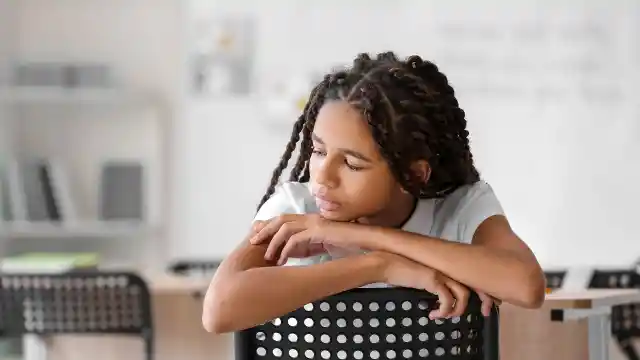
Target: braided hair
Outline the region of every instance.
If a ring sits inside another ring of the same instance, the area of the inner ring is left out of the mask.
[[[334,71],[326,76],[311,92],[308,103],[294,125],[290,140],[278,165],[273,172],[269,186],[258,207],[259,208],[271,197],[299,141],[300,145],[299,155],[290,173],[289,181],[309,182],[309,161],[312,151],[311,135],[319,110],[325,102],[335,100],[345,101],[359,111],[370,126],[372,135],[395,177],[402,187],[417,198],[432,198],[445,196],[461,186],[479,181],[479,174],[473,163],[466,126],[465,112],[460,108],[452,87],[445,76],[436,65],[415,55],[401,61],[392,51],[379,54],[374,58],[364,52],[355,58],[351,67]],[[431,174],[426,182],[416,176],[410,166],[417,160],[426,160],[431,168]]]

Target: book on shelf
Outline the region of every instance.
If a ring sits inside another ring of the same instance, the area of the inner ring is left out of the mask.
[[[37,158],[33,159],[21,159],[11,158],[5,160],[0,168],[0,198],[2,221],[22,223],[27,222],[45,222],[58,223],[75,221],[76,215],[71,196],[69,183],[62,165],[54,159]]]
[[[0,259],[0,272],[9,273],[60,273],[72,271],[85,271],[96,270],[99,265],[99,256],[94,253],[58,253],[32,252],[7,257]]]

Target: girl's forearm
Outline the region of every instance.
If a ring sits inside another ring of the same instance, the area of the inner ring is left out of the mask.
[[[484,292],[503,301],[527,308],[534,308],[539,307],[544,299],[544,284],[542,272],[537,263],[507,250],[491,248],[486,246],[463,244],[425,236],[399,230],[382,228],[371,228],[362,235],[366,237],[380,250],[396,253],[439,271],[455,280],[476,290]]]
[[[379,281],[382,264],[375,256],[362,255],[354,257],[341,259],[310,266],[272,266],[243,269],[242,260],[234,265],[232,260],[226,269],[219,269],[211,283],[206,295],[203,310],[203,323],[207,331],[217,333],[232,332],[252,327],[288,313],[309,303],[340,292]]]

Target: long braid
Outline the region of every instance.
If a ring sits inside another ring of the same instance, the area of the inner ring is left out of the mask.
[[[320,106],[317,102],[322,96],[326,89],[331,77],[327,75],[324,80],[313,89],[310,96],[310,100],[306,104],[302,114],[294,124],[290,140],[286,147],[284,152],[278,165],[274,170],[267,190],[265,194],[262,198],[257,208],[259,210],[270,197],[272,196],[284,170],[286,169],[292,154],[295,149],[300,138],[300,133],[303,132],[303,139],[298,160],[292,171],[292,177],[295,173],[299,174],[303,169],[310,155],[310,143],[311,131],[307,125],[311,117],[314,121]]]
[[[311,134],[313,130],[312,123],[315,123],[315,120],[308,120],[308,122],[304,128],[302,132],[302,140],[300,148],[300,152],[298,160],[296,166],[292,171],[290,175],[290,181],[305,182],[301,180],[304,174],[304,172],[308,167],[308,163],[311,156],[312,150],[312,138]]]
[[[309,100],[305,106],[303,114],[305,121],[302,131],[302,138],[299,155],[295,165],[291,171],[289,181],[300,181],[301,172],[305,169],[306,165],[311,154],[311,134],[313,130],[313,125],[319,109],[318,103],[322,102],[327,85],[331,79],[327,75],[322,82],[312,90]]]
[[[299,179],[299,182],[304,183],[309,181],[310,179],[310,172],[309,163],[308,160],[301,175]]]
[[[469,170],[466,175],[470,181],[477,181],[480,177],[478,172],[473,163],[473,156],[470,147],[466,116],[465,112],[460,106],[458,101],[455,95],[455,91],[445,74],[442,73],[434,63],[422,60],[419,56],[412,56],[406,62],[410,64],[415,64],[417,73],[426,81],[432,84],[441,94],[445,103],[450,106],[450,110],[455,120],[452,125],[456,125],[456,135],[460,141],[459,143],[462,147],[460,153],[456,154],[458,159],[464,163],[460,168]]]
[[[300,152],[297,160],[295,165],[292,169],[289,177],[289,181],[299,181],[300,176],[306,165],[308,157],[310,156],[311,142],[311,136],[307,133],[306,126],[303,131],[302,139],[300,145]]]
[[[273,171],[269,186],[265,194],[258,205],[258,210],[269,199],[274,192],[282,173],[287,166],[290,158],[292,154],[295,149],[300,137],[300,132],[301,132],[305,122],[305,118],[302,114],[298,119],[294,125],[291,138],[287,146],[277,167]]]

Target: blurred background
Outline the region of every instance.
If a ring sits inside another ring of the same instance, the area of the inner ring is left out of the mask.
[[[346,1],[242,0],[0,0],[0,219],[0,253],[4,270],[37,268],[60,269],[82,263],[133,268],[145,274],[162,272],[178,260],[219,261],[242,239],[289,138],[290,129],[310,88],[331,67],[350,63],[359,52],[395,51],[402,56],[417,54],[436,63],[449,78],[467,115],[475,159],[484,179],[493,186],[515,229],[534,251],[545,268],[580,266],[629,266],[640,256],[637,228],[640,175],[637,157],[640,153],[640,3],[632,0],[602,1],[500,1],[354,0]]]

